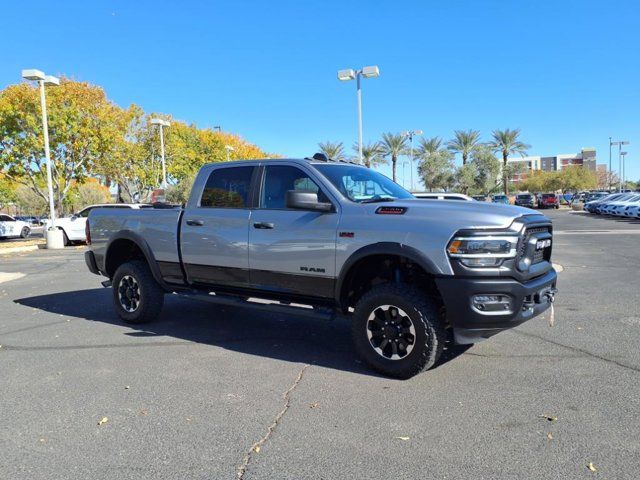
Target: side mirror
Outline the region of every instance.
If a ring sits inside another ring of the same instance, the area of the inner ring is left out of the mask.
[[[307,210],[323,212],[329,212],[333,211],[333,205],[330,203],[322,203],[318,201],[317,193],[308,191],[294,190],[290,190],[286,192],[285,204],[287,208],[303,210]]]

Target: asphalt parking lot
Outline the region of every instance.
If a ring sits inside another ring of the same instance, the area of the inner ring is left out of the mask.
[[[100,287],[100,278],[87,272],[80,249],[42,250],[0,258],[0,479],[234,479],[268,479],[563,478],[637,479],[640,471],[640,273],[640,222],[600,218],[564,211],[548,211],[554,222],[554,262],[562,266],[553,328],[541,317],[463,351],[451,352],[437,368],[404,382],[377,376],[360,363],[352,349],[347,324],[261,313],[169,296],[160,321],[138,328],[121,324],[111,307],[111,291]]]

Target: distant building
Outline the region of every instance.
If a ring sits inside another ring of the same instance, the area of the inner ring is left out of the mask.
[[[558,154],[554,156],[544,156],[513,157],[508,159],[508,163],[513,164],[518,163],[523,165],[522,172],[513,176],[513,181],[518,182],[524,180],[528,172],[533,171],[558,171],[570,166],[581,166],[587,168],[592,171],[596,172],[596,150],[593,148],[582,148],[579,153],[565,154]],[[606,166],[598,164],[598,168],[604,166],[606,171]]]
[[[573,166],[577,165],[584,166],[596,172],[596,150],[593,148],[583,148],[580,153],[564,154],[560,154],[553,156],[542,157],[540,156],[516,157],[509,158],[508,163],[514,163],[516,162],[525,164],[528,170],[532,170],[555,171],[560,170],[568,166]]]

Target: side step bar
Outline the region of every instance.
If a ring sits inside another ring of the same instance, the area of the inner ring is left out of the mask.
[[[239,296],[210,293],[187,291],[179,291],[172,294],[187,298],[200,300],[220,305],[232,306],[244,308],[249,308],[270,313],[280,313],[288,315],[302,316],[319,319],[334,320],[339,316],[338,312],[331,308],[292,303],[289,304],[276,301],[252,297],[245,299]]]

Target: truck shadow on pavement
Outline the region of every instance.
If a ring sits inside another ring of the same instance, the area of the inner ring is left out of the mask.
[[[139,346],[162,346],[162,342],[148,341],[149,337],[171,337],[191,342],[221,347],[227,350],[286,361],[309,364],[366,375],[379,376],[365,365],[358,357],[352,345],[350,326],[346,319],[329,320],[261,311],[246,307],[219,305],[214,303],[183,298],[176,295],[167,295],[162,313],[156,321],[139,325],[124,324],[117,316],[112,305],[111,289],[98,288],[28,297],[14,300],[17,304],[76,319],[105,323],[128,328],[124,335],[140,338]],[[471,346],[449,346],[444,352],[435,368],[455,359]],[[77,348],[92,348],[91,344],[77,346]],[[132,346],[129,340],[125,346]]]

